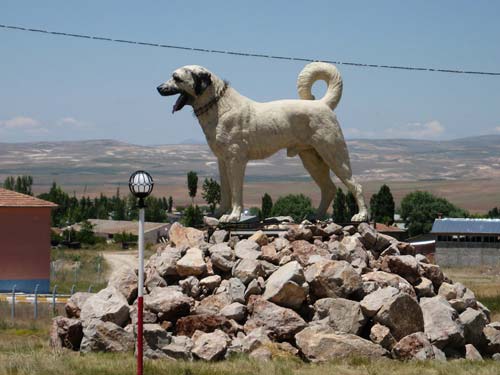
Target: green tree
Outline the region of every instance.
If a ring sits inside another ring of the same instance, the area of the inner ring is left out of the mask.
[[[445,199],[437,197],[428,192],[422,191],[417,191],[409,194],[404,197],[401,202],[401,215],[406,224],[410,236],[415,236],[421,234],[429,233],[432,228],[433,221],[441,214],[445,217],[469,217],[468,212],[454,205]]]
[[[3,184],[3,188],[25,194],[29,195],[33,195],[32,190],[33,180],[32,176],[18,176],[16,177],[10,176],[5,179]]]
[[[217,181],[211,178],[205,178],[202,188],[202,196],[205,201],[209,204],[210,212],[213,214],[215,211],[216,206],[220,203],[221,197],[221,193],[220,186]]]
[[[261,215],[263,219],[264,219],[271,216],[271,214],[273,206],[273,202],[271,196],[268,194],[266,192],[262,198],[261,205]]]
[[[183,212],[183,216],[181,220],[181,223],[185,226],[190,227],[194,227],[199,226],[203,224],[203,216],[200,209],[196,204],[196,206],[190,205]]]
[[[77,241],[83,244],[94,245],[97,241],[93,230],[93,226],[89,221],[85,221],[81,223],[81,227],[80,231],[76,233],[76,241]]]
[[[167,209],[169,213],[172,213],[173,207],[173,200],[172,196],[169,196],[168,201],[168,209]]]
[[[346,202],[348,219],[351,220],[352,217],[359,212],[359,208],[354,195],[350,190],[346,196]]]
[[[332,219],[337,223],[345,223],[349,221],[347,209],[346,201],[346,197],[341,188],[337,188],[333,204],[333,214]]]
[[[3,188],[6,189],[10,190],[15,191],[15,179],[13,176],[9,176],[4,180],[3,184]]]
[[[291,194],[278,198],[278,199],[273,206],[271,213],[272,216],[292,216],[296,222],[300,222],[305,219],[309,216],[314,214],[315,211],[312,205],[311,199],[302,194],[295,195]]]
[[[192,171],[189,171],[187,175],[187,181],[189,196],[190,196],[192,200],[192,204],[194,205],[194,199],[197,193],[198,181],[198,177],[196,172]]]
[[[147,208],[145,211],[145,220],[152,222],[166,222],[166,210],[163,209],[162,201],[154,196],[150,196],[146,198],[145,203]]]
[[[488,210],[487,217],[490,218],[500,218],[500,209],[498,207],[494,207],[494,208],[489,211]]]
[[[126,220],[126,201],[120,197],[120,190],[118,186],[116,193],[116,194],[112,199],[112,219],[115,220]]]
[[[377,222],[388,224],[392,224],[394,220],[395,206],[394,200],[391,192],[389,187],[385,184],[380,187],[379,192],[371,196],[370,203],[370,207],[372,220],[374,220]]]

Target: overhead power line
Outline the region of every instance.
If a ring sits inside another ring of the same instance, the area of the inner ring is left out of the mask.
[[[424,67],[403,66],[393,65],[370,64],[341,61],[283,56],[224,50],[191,47],[189,46],[170,45],[121,39],[116,39],[104,37],[47,30],[0,24],[0,28],[29,32],[47,34],[46,35],[79,38],[109,42],[163,48],[192,51],[196,52],[216,54],[222,54],[249,57],[261,58],[279,60],[284,60],[308,62],[320,61],[340,65],[369,68],[388,69],[416,71],[476,75],[500,76],[500,72],[475,71],[455,69],[443,69]]]

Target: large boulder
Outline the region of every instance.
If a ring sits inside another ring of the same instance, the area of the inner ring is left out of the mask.
[[[408,255],[394,255],[384,257],[382,264],[382,268],[384,271],[396,274],[402,277],[412,284],[416,284],[420,278],[418,262],[416,260],[414,256]]]
[[[460,314],[459,318],[464,327],[464,339],[467,344],[471,344],[478,348],[481,343],[483,336],[482,334],[483,330],[488,323],[488,319],[482,311],[471,309],[473,308],[468,308]]]
[[[434,297],[435,295],[434,287],[432,281],[424,277],[421,277],[420,282],[415,285],[415,289],[416,293],[419,298],[426,297]]]
[[[230,271],[233,267],[235,263],[235,256],[234,252],[227,244],[223,243],[219,243],[209,248],[210,257],[211,263],[212,261],[213,266],[221,271],[226,272]]]
[[[349,263],[345,261],[320,260],[306,269],[305,274],[306,280],[310,286],[310,291],[316,298],[335,297],[346,298],[354,295],[361,290],[361,277]]]
[[[108,286],[116,288],[127,300],[129,304],[132,304],[137,297],[138,289],[138,279],[136,273],[131,267],[125,266],[114,271],[111,276],[108,282]]]
[[[404,337],[415,332],[423,331],[424,325],[423,315],[418,302],[406,293],[399,293],[386,301],[374,317],[374,321],[388,327],[396,340],[399,340]]]
[[[483,345],[485,350],[487,354],[494,355],[500,352],[500,324],[496,325],[492,323],[487,325],[483,330],[484,340]]]
[[[261,254],[260,249],[260,245],[256,242],[250,239],[245,239],[247,240],[242,240],[238,242],[235,246],[235,254],[237,258],[244,259],[258,259]]]
[[[245,285],[249,284],[252,280],[264,275],[264,271],[261,264],[258,260],[252,259],[242,259],[236,263],[237,264],[233,267],[232,274],[233,276],[240,279]]]
[[[314,263],[319,260],[323,258],[330,258],[330,253],[325,249],[315,246],[317,245],[312,244],[305,240],[297,240],[292,242],[292,259],[297,261],[302,265],[300,266],[306,267],[310,264]]]
[[[162,351],[162,347],[169,344],[171,340],[171,334],[170,334],[158,324],[154,324],[148,323],[149,324],[144,324],[143,329],[144,355],[145,357],[154,359],[159,358],[165,358],[168,356]]]
[[[168,246],[160,252],[153,260],[152,264],[156,269],[161,277],[165,278],[165,277],[177,275],[177,271],[176,266],[178,261],[182,258],[183,252],[181,248],[177,248]]]
[[[447,347],[460,347],[464,345],[464,329],[462,324],[458,318],[458,314],[451,306],[446,299],[440,296],[428,298],[422,298],[420,302],[420,306],[423,313],[424,321],[424,330],[431,343],[441,349]]]
[[[232,301],[231,296],[227,292],[223,292],[213,295],[209,296],[200,301],[197,305],[194,312],[198,315],[201,314],[206,314],[219,315],[221,311],[225,306],[229,305]]]
[[[359,335],[361,334],[366,323],[366,319],[361,310],[359,302],[349,300],[341,298],[333,298],[330,305],[328,320],[330,326],[337,331]]]
[[[170,343],[161,347],[162,352],[169,358],[175,359],[190,360],[192,359],[192,355],[191,351],[193,346],[193,343],[190,337],[177,335],[178,336],[172,336]]]
[[[395,274],[388,273],[383,271],[373,271],[362,275],[362,279],[363,283],[370,282],[374,282],[376,286],[380,288],[388,286],[391,286],[414,297],[416,297],[415,291],[411,284],[406,280],[400,276]]]
[[[207,266],[204,260],[203,253],[199,248],[190,248],[182,258],[177,261],[176,266],[176,270],[178,274],[182,277],[195,276],[199,276],[205,274],[207,270]]]
[[[104,321],[97,319],[92,319],[85,324],[83,330],[83,337],[80,348],[80,352],[133,352],[135,343],[134,334],[124,329],[111,321]]]
[[[361,240],[367,249],[371,249],[375,246],[377,239],[377,231],[371,226],[367,223],[360,223],[357,228],[358,232],[361,236]]]
[[[291,340],[295,334],[307,326],[307,323],[293,310],[279,306],[266,300],[259,296],[251,296],[248,305],[250,315],[244,326],[244,330],[248,333],[257,328],[263,327],[269,331],[269,336],[276,340],[281,341]]]
[[[192,353],[196,358],[208,361],[213,361],[223,359],[226,351],[230,342],[230,337],[221,330],[217,330],[210,333],[206,333],[198,331],[194,334],[192,339],[193,341]]]
[[[315,325],[304,329],[294,336],[297,346],[305,357],[312,362],[319,362],[328,361],[340,358],[355,356],[373,358],[379,358],[387,355],[389,353],[380,346],[353,334],[337,332],[333,328],[319,325]]]
[[[299,263],[295,261],[293,261],[281,267],[268,278],[263,296],[264,298],[281,306],[288,307],[295,309],[299,308],[307,297],[308,289],[305,279],[303,270]]]
[[[390,351],[396,343],[396,341],[392,335],[389,328],[377,323],[371,327],[370,334],[370,339],[375,343],[381,346],[385,349]]]
[[[115,287],[107,287],[87,299],[83,305],[81,310],[80,317],[83,321],[94,319],[98,319],[104,322],[112,322],[122,327],[126,324],[129,318],[129,306],[127,301],[123,295]]]
[[[245,319],[247,314],[247,310],[246,306],[238,302],[234,302],[226,306],[220,310],[220,314],[228,319],[230,319],[234,320],[239,323],[242,323]]]
[[[144,304],[145,308],[161,316],[161,320],[165,320],[172,321],[189,314],[191,309],[194,304],[194,300],[190,297],[186,296],[175,287],[157,287],[152,290],[150,294],[144,296]]]
[[[70,297],[65,306],[65,311],[68,318],[80,318],[81,309],[83,305],[86,301],[89,298],[94,294],[86,292],[76,292]]]
[[[375,316],[382,306],[396,295],[400,293],[398,289],[388,286],[378,289],[377,289],[363,298],[360,303],[360,306],[363,312],[367,317],[371,317]]]
[[[180,223],[176,222],[172,224],[169,230],[169,237],[170,241],[174,246],[179,247],[197,247],[205,245],[205,236],[203,231],[194,228],[182,226]]]
[[[417,332],[404,337],[393,347],[392,352],[393,358],[403,360],[410,360],[414,359],[421,360],[432,359],[436,359],[435,349],[428,339],[426,335],[422,332]]]
[[[56,349],[61,348],[66,348],[74,350],[79,350],[81,341],[83,337],[83,328],[80,320],[59,316],[54,318],[53,317],[50,333],[50,346]]]

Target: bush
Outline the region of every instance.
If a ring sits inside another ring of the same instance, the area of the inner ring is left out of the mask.
[[[197,205],[193,206],[191,205],[186,208],[183,213],[183,217],[181,219],[181,223],[185,226],[190,227],[194,227],[199,226],[203,224],[203,217],[202,213],[200,209]]]
[[[295,195],[291,194],[283,197],[278,198],[273,207],[271,212],[273,216],[291,216],[296,222],[300,222],[310,216],[314,215],[315,211],[312,205],[311,199],[302,194]]]

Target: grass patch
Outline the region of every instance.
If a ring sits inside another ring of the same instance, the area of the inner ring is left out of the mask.
[[[108,269],[101,252],[91,249],[83,249],[79,250],[71,249],[52,249],[51,254],[51,260],[54,264],[51,274],[51,291],[56,284],[58,293],[69,294],[73,285],[75,285],[75,291],[87,291],[90,285],[93,291],[98,291],[106,286],[106,281],[105,276]]]

